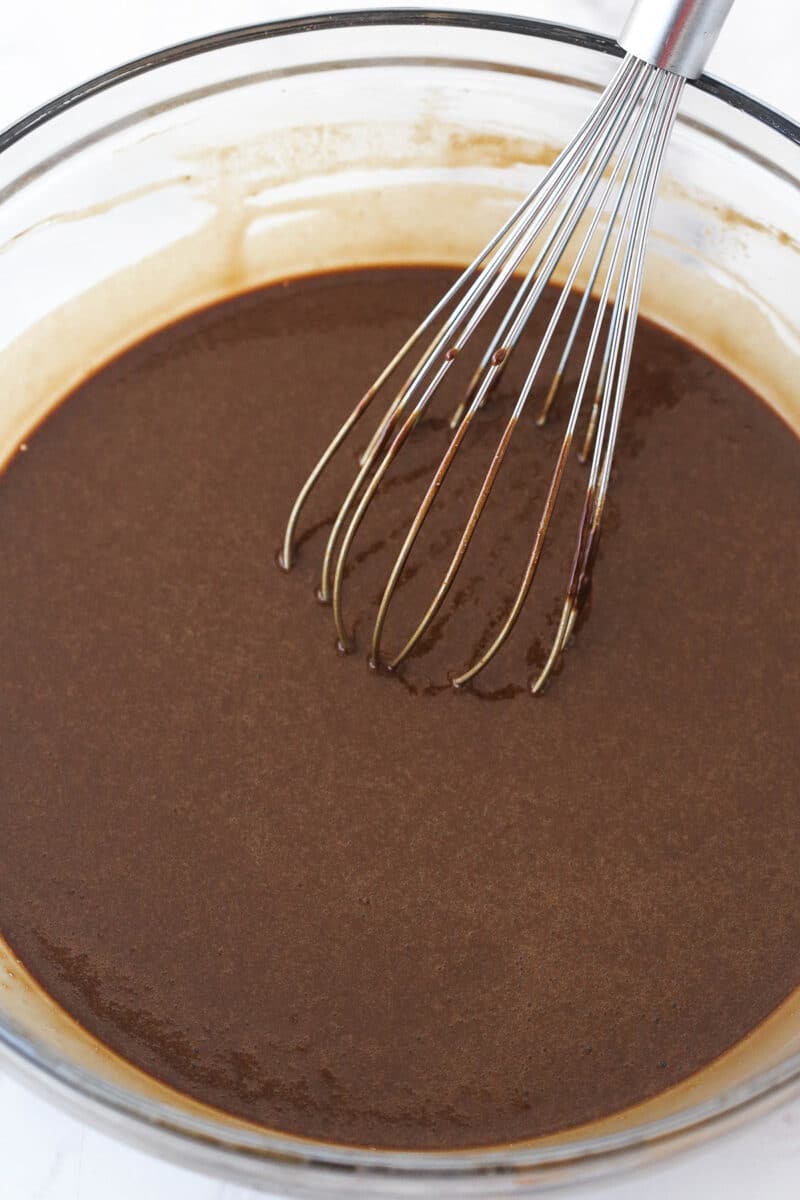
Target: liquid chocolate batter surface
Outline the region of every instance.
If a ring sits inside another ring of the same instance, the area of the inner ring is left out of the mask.
[[[447,441],[445,420],[458,389],[445,395],[413,439],[355,544],[344,596],[359,652],[337,655],[330,614],[312,595],[328,523],[370,430],[361,429],[309,506],[296,571],[283,575],[274,564],[290,504],[311,463],[352,405],[452,278],[445,271],[398,268],[300,280],[218,305],[153,336],[88,380],[46,420],[0,478],[2,801],[0,805],[0,930],[49,992],[104,1042],[147,1071],[198,1098],[287,1132],[383,1147],[453,1147],[524,1139],[616,1111],[686,1078],[742,1038],[800,983],[800,755],[796,724],[800,703],[800,447],[792,432],[719,366],[657,328],[641,322],[590,611],[544,698],[525,691],[555,629],[586,474],[573,463],[542,578],[508,646],[471,690],[453,692],[446,671],[465,667],[498,626],[525,563],[577,364],[549,427],[535,428],[536,392],[449,605],[399,679],[366,670],[369,619],[392,555]],[[536,325],[514,357],[441,495],[387,625],[387,650],[398,646],[428,603],[542,330]]]

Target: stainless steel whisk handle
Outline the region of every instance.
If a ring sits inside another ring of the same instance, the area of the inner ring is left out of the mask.
[[[639,58],[655,66],[690,79],[700,76],[732,5],[734,0],[637,0],[628,17],[618,40],[622,48]]]

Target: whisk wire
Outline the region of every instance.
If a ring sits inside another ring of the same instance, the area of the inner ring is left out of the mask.
[[[575,140],[560,153],[547,175],[521,203],[413,332],[365,393],[340,427],[314,466],[300,489],[290,512],[279,557],[280,564],[287,570],[293,566],[296,531],[302,510],[329,463],[396,369],[470,281],[480,274],[484,263],[500,247],[517,224],[553,184],[553,179],[576,158],[583,143],[589,139],[631,77],[641,71],[643,64],[632,56],[627,55],[612,78],[600,103],[585,121]],[[381,443],[381,428],[380,424],[362,459],[362,465],[368,456],[373,462]],[[388,424],[395,414],[391,411],[403,403],[403,394],[413,378],[413,372],[381,424]],[[417,368],[444,339],[444,335],[433,341]],[[324,594],[327,590],[323,585],[319,590]],[[460,307],[463,312],[467,296]]]
[[[660,0],[637,0],[635,22],[625,30],[629,50],[596,106],[547,172],[408,338],[342,423],[304,482],[290,512],[279,558],[286,570],[293,564],[298,523],[304,506],[332,459],[410,355],[417,359],[376,422],[333,519],[324,548],[318,595],[331,603],[340,646],[351,646],[343,609],[343,589],[353,542],[381,485],[459,357],[517,271],[529,260],[511,303],[496,326],[463,397],[451,417],[449,443],[407,529],[381,594],[370,641],[373,665],[382,664],[382,639],[389,610],[421,531],[478,413],[495,387],[545,291],[570,252],[571,264],[447,567],[422,618],[387,665],[396,669],[419,644],[446,600],[460,569],[579,278],[584,285],[535,423],[543,426],[553,413],[595,291],[600,288],[579,373],[522,577],[501,625],[477,660],[451,681],[456,687],[468,683],[493,659],[514,629],[536,578],[582,415],[591,377],[595,388],[575,458],[587,467],[585,492],[557,627],[543,666],[529,687],[540,692],[562,655],[589,594],[628,377],[641,294],[646,247],[664,156],[685,82],[707,45],[700,3],[683,32],[682,50],[676,51],[671,40],[676,28],[672,7]],[[715,19],[715,33],[725,15],[720,10]]]
[[[550,218],[557,205],[574,182],[575,190],[566,206],[565,214],[547,238],[544,249],[546,258],[538,277],[532,281],[530,273],[522,285],[527,292],[509,331],[508,348],[495,352],[489,373],[479,389],[479,402],[488,391],[493,374],[513,347],[554,270],[582,215],[587,201],[613,154],[618,137],[636,106],[652,69],[643,64],[635,83],[611,119],[589,157],[568,170],[564,178],[559,180],[542,207],[525,218],[522,229],[511,238],[511,252],[499,268],[491,284],[472,309],[461,329],[455,312],[446,326],[450,346],[436,373],[388,450],[355,510],[341,544],[333,584],[333,612],[340,644],[346,648],[350,643],[342,612],[342,590],[347,558],[355,536],[384,476],[457,357]],[[420,389],[436,355],[420,366],[413,388]],[[500,247],[496,253],[499,262],[507,248]],[[582,166],[584,171],[583,178],[574,180]],[[479,292],[480,278],[472,288]]]
[[[543,668],[531,685],[532,692],[537,695],[547,682],[570,637],[587,592],[595,556],[624,400],[631,358],[642,285],[646,245],[665,153],[685,83],[682,76],[668,75],[664,85],[664,103],[659,112],[656,127],[637,177],[634,227],[623,264],[619,289],[612,319],[617,318],[617,328],[609,332],[609,352],[603,364],[617,362],[621,328],[623,324],[622,349],[616,372],[606,369],[596,440],[577,546],[558,629],[550,652]],[[604,425],[610,421],[607,443],[603,449]],[[613,386],[615,399],[610,403]]]
[[[482,377],[490,367],[495,367],[493,384],[507,365],[510,356],[525,322],[519,324],[516,319],[520,309],[525,310],[529,291],[539,282],[542,264],[560,231],[557,225],[531,266],[481,360],[471,380],[464,397],[451,418],[451,427],[455,427],[474,396]],[[632,87],[629,106],[624,107],[610,124],[593,157],[585,167],[584,180],[609,145],[613,146],[618,131],[625,123],[640,95],[645,83],[653,75],[643,63],[644,69],[631,77],[639,87]],[[581,198],[584,192],[580,189],[565,207],[568,212]],[[596,180],[608,164],[611,154],[606,154],[599,174],[592,177]],[[497,351],[501,346],[504,352],[500,361],[496,361]],[[513,325],[518,331],[515,337],[510,330]],[[525,311],[530,313],[532,305]]]
[[[505,258],[509,244],[516,247],[522,235],[518,230],[508,242],[500,244],[491,254],[485,267],[479,268],[475,280],[431,342],[396,395],[362,456],[361,469],[336,515],[325,548],[319,595],[324,601],[330,597],[330,569],[341,532],[359,494],[382,451],[386,455],[378,470],[378,481],[370,485],[364,502],[357,506],[353,519],[355,526],[346,533],[340,549],[333,584],[333,611],[340,643],[345,648],[349,646],[349,637],[344,627],[341,605],[341,593],[346,557],[362,518],[388,468],[413,429],[459,353],[499,291],[515,268],[513,263],[502,278],[494,270]],[[423,385],[441,350],[446,346],[447,351],[432,382],[423,391]],[[395,431],[402,414],[420,390],[422,394],[396,436]],[[567,187],[571,177],[565,167],[566,184],[558,173],[552,183]],[[523,231],[535,216],[534,212],[523,220]],[[459,331],[459,325],[470,312],[470,318],[465,328]],[[393,434],[396,439],[385,449]]]
[[[458,545],[440,585],[428,609],[405,645],[389,664],[392,669],[396,668],[416,646],[437,614],[455,579],[492,489],[515,428],[527,402],[535,380],[585,256],[590,246],[624,162],[624,157],[637,131],[641,142],[648,128],[646,117],[650,109],[645,106],[637,122],[632,123],[624,139],[617,162],[607,183],[542,339],[522,390],[496,450]],[[445,454],[417,513],[394,565],[382,597],[374,629],[371,654],[374,662],[380,662],[380,642],[388,608],[411,550],[467,430],[492,382],[491,366]],[[577,216],[569,221],[553,247],[551,257],[543,264],[540,277],[530,290],[510,332],[509,342],[516,339],[549,280],[583,212],[583,196],[576,194]],[[590,277],[590,287],[604,255],[622,196],[634,162],[633,157],[628,166]],[[654,104],[656,83],[651,79],[644,105]],[[587,176],[588,189],[594,188],[595,179]],[[573,339],[577,332],[577,320],[569,336]],[[582,301],[579,317],[586,306]]]
[[[582,406],[609,299],[623,248],[627,257],[633,252],[634,238],[626,239],[631,213],[636,211],[641,185],[649,156],[639,157],[652,140],[652,120],[658,109],[667,83],[660,79],[654,102],[644,116],[630,165],[635,173],[633,187],[625,193],[625,200],[617,227],[615,242],[597,307],[594,321],[569,417],[548,489],[541,517],[522,579],[511,607],[498,634],[484,653],[471,667],[453,680],[454,685],[462,686],[477,675],[498,652],[514,628],[534,581],[542,556]],[[566,616],[563,612],[556,641],[560,649],[548,658],[549,675],[565,643],[570,614],[565,603]],[[594,487],[595,481],[590,472],[575,559],[580,555],[581,539]],[[624,303],[623,271],[621,271],[614,312],[621,313]],[[613,314],[609,335],[611,358],[614,353],[614,323]],[[604,399],[607,411],[611,380],[607,378]],[[602,444],[599,433],[592,467],[596,472],[597,452]],[[534,686],[540,690],[548,676],[540,677]],[[630,177],[630,168],[626,175],[626,182]]]

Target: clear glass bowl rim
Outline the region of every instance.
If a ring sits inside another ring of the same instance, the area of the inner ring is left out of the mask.
[[[131,1129],[167,1135],[177,1148],[193,1144],[217,1155],[221,1165],[237,1157],[295,1171],[298,1167],[356,1171],[365,1182],[367,1176],[445,1183],[476,1176],[488,1177],[550,1168],[555,1184],[562,1168],[575,1168],[580,1164],[606,1170],[647,1149],[663,1149],[719,1131],[746,1114],[776,1103],[800,1088],[800,1053],[703,1103],[672,1116],[617,1133],[591,1137],[544,1147],[523,1144],[441,1152],[366,1149],[235,1127],[132,1093],[60,1058],[58,1054],[21,1031],[13,1022],[0,1019],[0,1054],[33,1083],[43,1084],[61,1098],[78,1097],[89,1111],[120,1119]],[[66,111],[107,90],[159,68],[228,47],[290,35],[354,28],[400,26],[471,29],[536,37],[620,57],[623,53],[615,39],[576,27],[530,18],[475,10],[384,8],[325,12],[238,27],[179,43],[130,61],[97,76],[52,99],[0,132],[0,154]],[[705,74],[690,84],[755,119],[791,142],[800,146],[800,123],[717,78]]]

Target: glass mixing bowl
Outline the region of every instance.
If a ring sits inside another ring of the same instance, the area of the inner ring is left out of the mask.
[[[606,39],[564,27],[480,13],[371,11],[276,22],[204,38],[130,63],[62,96],[0,135],[0,260],[3,284],[0,329],[0,453],[6,458],[59,397],[94,367],[163,322],[217,298],[292,274],[350,263],[467,262],[568,141],[613,71],[616,46]],[[120,1061],[59,1011],[0,942],[0,1042],[4,1063],[76,1111],[145,1147],[190,1165],[292,1195],[516,1195],[636,1165],[709,1136],[800,1090],[800,998],[793,996],[753,1034],[709,1069],[655,1099],[604,1121],[526,1144],[446,1153],[385,1152],[326,1144],[266,1131],[189,1101]],[[687,90],[664,174],[642,306],[647,313],[707,349],[749,382],[798,428],[800,405],[795,381],[800,310],[800,130],[787,119],[714,80],[704,79]]]

